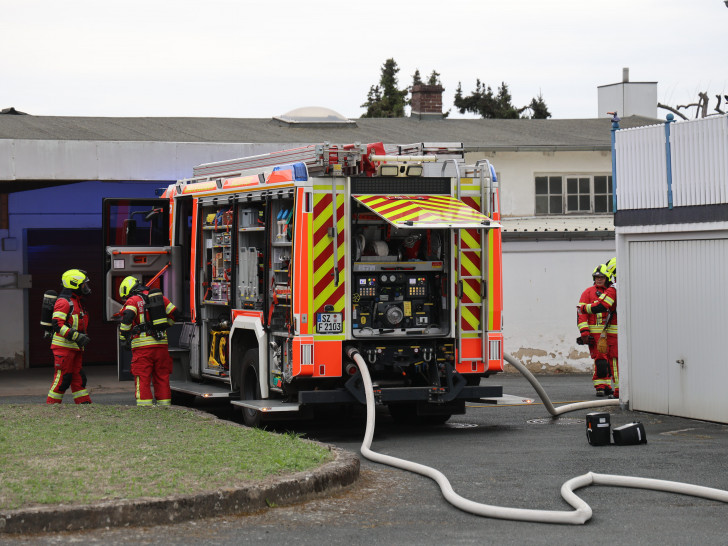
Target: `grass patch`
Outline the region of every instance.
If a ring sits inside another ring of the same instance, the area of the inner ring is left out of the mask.
[[[205,414],[180,408],[140,408],[132,406],[80,405],[0,405],[0,510],[47,504],[81,504],[104,500],[189,494],[242,485],[274,476],[316,468],[333,457],[326,447],[302,440],[296,434],[277,434],[235,425]]]

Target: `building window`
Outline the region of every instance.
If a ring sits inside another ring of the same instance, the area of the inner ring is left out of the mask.
[[[613,194],[612,175],[600,175],[598,176],[594,176],[594,213],[613,213]]]
[[[540,175],[535,177],[535,215],[610,213],[613,212],[612,202],[612,175]]]

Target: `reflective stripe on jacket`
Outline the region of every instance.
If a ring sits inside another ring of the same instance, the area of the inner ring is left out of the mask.
[[[78,296],[70,291],[65,290],[60,294],[65,297],[58,297],[54,305],[53,320],[54,332],[51,343],[51,347],[61,347],[78,351],[83,351],[72,338],[76,332],[86,333],[88,322],[88,316]],[[73,304],[73,311],[69,314],[71,310],[71,301]]]
[[[124,306],[121,311],[122,315],[122,322],[120,326],[120,333],[123,337],[127,337],[133,331],[131,343],[132,350],[138,348],[151,346],[168,345],[167,335],[165,331],[160,331],[157,339],[152,333],[151,329],[147,332],[148,322],[145,310],[145,301],[141,294],[136,294],[128,298]],[[165,311],[170,325],[175,323],[172,318],[176,308],[165,295],[164,297]]]

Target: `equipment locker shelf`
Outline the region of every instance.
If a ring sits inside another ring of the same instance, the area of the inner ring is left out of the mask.
[[[202,241],[204,252],[202,265],[205,272],[203,283],[201,287],[202,299],[201,316],[205,342],[202,349],[207,356],[203,361],[202,372],[205,376],[228,377],[228,365],[226,354],[229,332],[230,308],[235,273],[233,269],[233,250],[235,243],[234,214],[233,207],[214,205],[202,207]]]

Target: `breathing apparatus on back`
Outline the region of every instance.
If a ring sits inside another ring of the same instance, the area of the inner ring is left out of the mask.
[[[141,283],[136,277],[128,276],[122,282],[120,286],[119,293],[122,299],[137,295],[141,296],[144,301],[145,313],[146,315],[144,324],[147,331],[156,338],[160,339],[165,331],[169,326],[163,294],[161,290],[157,288],[149,288]]]

